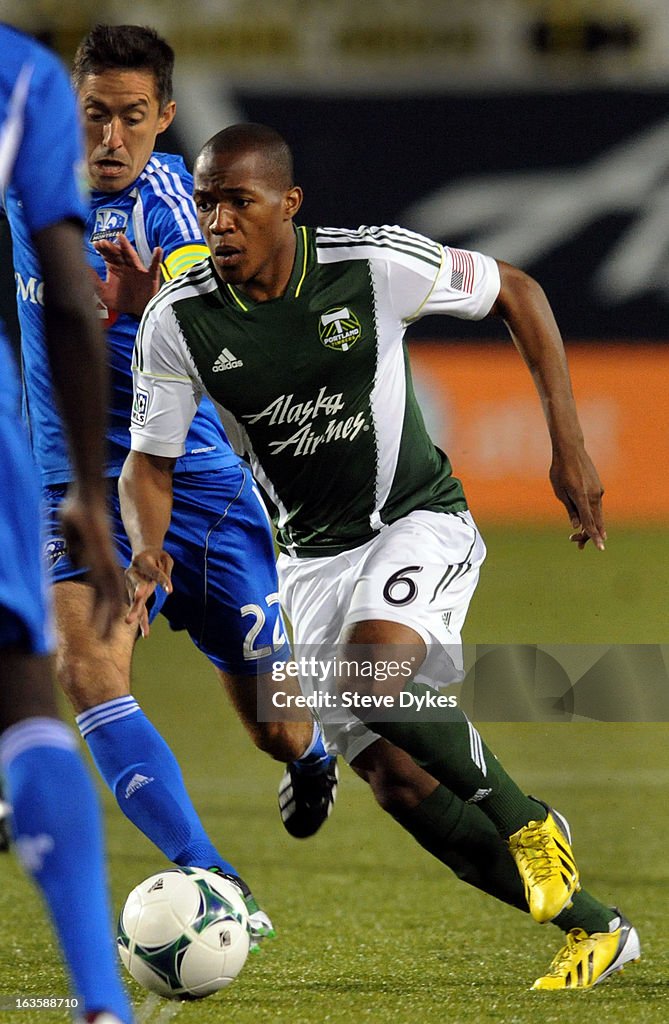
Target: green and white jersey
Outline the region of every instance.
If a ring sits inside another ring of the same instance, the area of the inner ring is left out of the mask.
[[[216,403],[232,445],[250,459],[255,475],[272,502],[280,549],[301,556],[329,555],[359,546],[383,527],[417,509],[452,512],[466,509],[465,497],[446,456],[430,441],[414,393],[404,339],[405,326],[422,315],[440,313],[475,319],[487,315],[497,296],[501,282],[496,261],[481,254],[452,249],[397,226],[361,227],[357,230],[296,228],[297,255],[289,284],[282,297],[258,303],[221,281],[209,259],[199,263],[160,291],[145,310],[135,348],[135,395],[131,429],[133,450],[176,458],[184,453],[184,439],[201,397],[207,393]]]

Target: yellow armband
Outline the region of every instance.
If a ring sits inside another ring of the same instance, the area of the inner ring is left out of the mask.
[[[166,281],[179,276],[193,265],[210,255],[207,247],[203,245],[195,243],[181,247],[170,254],[161,265],[163,276]]]

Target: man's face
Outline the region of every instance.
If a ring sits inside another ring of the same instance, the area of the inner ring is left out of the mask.
[[[194,173],[194,196],[200,228],[212,254],[218,276],[226,283],[244,286],[259,299],[271,298],[281,293],[290,276],[294,252],[294,234],[291,222],[301,203],[302,195],[300,188],[280,189],[260,152],[249,149],[219,154],[206,151],[197,158]]]
[[[100,191],[113,193],[122,191],[134,181],[145,167],[155,146],[156,136],[167,128],[174,116],[175,104],[171,101],[161,110],[153,74],[149,71],[111,69],[84,77],[78,92],[84,119],[88,170],[93,188]]]

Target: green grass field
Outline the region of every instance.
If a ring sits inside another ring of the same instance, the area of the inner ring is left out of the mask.
[[[569,813],[584,884],[602,899],[621,905],[640,930],[645,958],[590,993],[544,994],[527,991],[561,944],[561,934],[461,884],[377,808],[365,786],[345,768],[335,814],[316,838],[305,842],[292,841],[281,829],[274,802],[280,768],[251,747],[217,688],[212,672],[185,639],[157,626],[149,640],[140,643],[135,669],[135,694],[175,749],[196,803],[211,834],[253,886],[277,926],[277,938],[249,962],[238,980],[226,991],[197,1004],[163,1002],[130,984],[139,1024],[212,1024],[226,1020],[238,1024],[442,1024],[572,1022],[663,1024],[669,1017],[669,868],[666,855],[666,793],[669,782],[666,724],[495,724],[481,731],[520,783]],[[565,531],[488,530],[489,560],[471,610],[466,639],[470,642],[525,642],[660,643],[667,639],[666,612],[669,536],[659,532],[613,532],[606,554],[569,549]],[[45,914],[11,855],[0,858],[0,914],[4,925],[0,952],[0,993],[66,996],[66,984]],[[104,795],[114,908],[137,881],[165,866],[160,854],[123,819],[111,797]],[[62,1011],[0,1012],[0,1021],[35,1024],[68,1019]]]

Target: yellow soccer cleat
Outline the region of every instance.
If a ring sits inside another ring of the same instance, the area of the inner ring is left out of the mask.
[[[639,938],[636,930],[626,918],[617,911],[619,916],[611,922],[612,931],[588,934],[580,928],[572,929],[566,936],[566,943],[554,958],[546,975],[537,979],[532,986],[533,990],[555,991],[568,989],[581,990],[590,989],[613,973],[622,971],[625,964],[639,960],[641,952]]]
[[[547,808],[547,818],[542,821],[532,821],[509,837],[509,848],[524,884],[525,894],[531,916],[539,923],[546,923],[556,917],[565,907],[570,906],[573,893],[580,889],[579,874],[570,845],[571,836],[567,820],[552,808]]]

